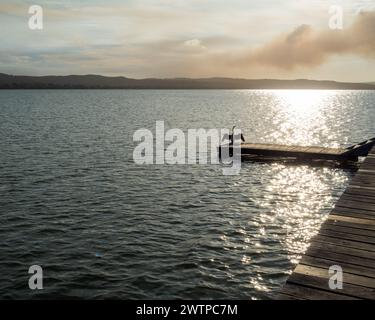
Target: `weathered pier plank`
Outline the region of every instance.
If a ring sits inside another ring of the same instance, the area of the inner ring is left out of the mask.
[[[375,147],[373,147],[353,179],[322,226],[318,235],[312,238],[310,246],[280,292],[278,299],[338,300],[375,299]],[[329,282],[330,277],[329,268],[334,265],[341,266],[343,273],[342,289],[329,287]]]

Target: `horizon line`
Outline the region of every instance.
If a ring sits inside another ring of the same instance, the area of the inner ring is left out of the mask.
[[[249,78],[227,77],[223,76],[201,77],[164,77],[148,77],[138,78],[128,77],[124,75],[108,75],[91,73],[79,74],[66,74],[62,75],[58,74],[33,75],[21,74],[12,74],[8,73],[0,72],[0,75],[19,77],[33,77],[37,78],[46,77],[77,77],[92,76],[110,78],[121,78],[133,80],[188,80],[210,80],[214,79],[233,80],[244,80],[248,81],[255,80],[289,81],[311,81],[328,82],[345,83],[349,84],[353,83],[358,84],[375,84],[375,80],[373,81],[355,82],[342,81],[329,79],[322,79],[300,78],[289,79],[277,78]]]

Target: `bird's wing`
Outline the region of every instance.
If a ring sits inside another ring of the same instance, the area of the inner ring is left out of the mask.
[[[228,133],[225,133],[222,138],[222,141],[230,139],[229,138],[229,137]]]

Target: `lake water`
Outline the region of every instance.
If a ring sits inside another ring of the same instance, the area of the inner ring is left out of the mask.
[[[375,136],[375,91],[216,90],[1,90],[0,95],[0,298],[118,298],[123,299],[198,298],[259,299],[272,298],[288,276],[352,176],[354,171],[339,168],[277,163],[244,162],[238,176],[222,176],[222,165],[135,165],[132,155],[134,149],[133,134],[139,128],[155,129],[155,120],[164,120],[166,128],[179,128],[185,131],[190,128],[230,128],[235,124],[242,130],[248,142],[333,146],[346,146]],[[43,266],[45,289],[38,291],[28,289],[29,267],[35,264]]]

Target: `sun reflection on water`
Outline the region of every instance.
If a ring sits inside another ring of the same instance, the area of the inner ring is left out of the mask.
[[[325,141],[329,141],[333,139],[335,135],[329,122],[334,115],[330,110],[340,92],[332,90],[273,90],[271,93],[274,103],[274,108],[273,127],[277,129],[268,135],[268,139],[280,143],[294,145],[320,145],[322,140],[321,137],[325,137]],[[336,144],[331,144],[331,146],[339,146]]]
[[[304,253],[308,246],[309,239],[318,232],[319,227],[326,217],[331,208],[332,198],[332,180],[338,184],[346,182],[347,178],[338,171],[328,168],[314,168],[307,166],[288,166],[281,164],[274,164],[271,166],[273,173],[272,177],[266,184],[264,196],[260,198],[257,204],[262,208],[269,209],[264,211],[260,216],[261,225],[258,230],[258,234],[262,236],[266,234],[265,227],[274,224],[281,224],[287,236],[279,239],[283,243],[289,254],[289,258],[292,263],[297,263],[302,253]]]
[[[290,164],[280,163],[244,163],[241,176],[229,179],[230,183],[226,186],[229,191],[227,200],[233,205],[233,210],[228,210],[223,217],[228,226],[219,237],[220,245],[226,253],[241,265],[243,271],[237,272],[233,271],[231,262],[226,272],[232,275],[234,280],[240,281],[246,287],[256,291],[257,295],[251,298],[271,297],[274,289],[277,284],[284,282],[287,276],[298,262],[308,246],[311,238],[316,234],[332,208],[342,187],[348,181],[348,174],[340,169],[329,167],[315,167],[307,165]],[[285,272],[280,272],[279,265],[284,265]]]
[[[317,113],[323,102],[329,97],[330,97],[336,93],[331,91],[317,90],[282,90],[280,91],[274,91],[284,106],[287,106],[289,110],[288,111],[297,115],[310,117]]]

